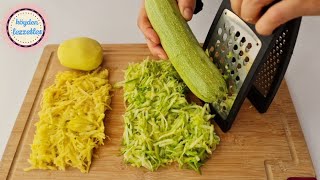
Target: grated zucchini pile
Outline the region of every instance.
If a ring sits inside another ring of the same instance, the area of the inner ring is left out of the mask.
[[[104,144],[105,134],[104,119],[106,110],[110,108],[111,97],[109,93],[111,86],[108,82],[108,72],[106,69],[101,71],[97,70],[91,73],[73,72],[61,72],[56,75],[55,83],[46,89],[43,94],[43,98],[41,104],[41,110],[39,113],[40,120],[36,123],[36,131],[31,149],[32,150],[29,161],[32,166],[24,170],[28,171],[34,169],[64,170],[68,166],[77,168],[84,173],[88,172],[92,161],[93,149]]]
[[[208,104],[201,106],[188,102],[185,95],[187,88],[172,65],[169,61],[160,61],[144,60],[142,63],[130,64],[125,72],[124,91],[124,97],[126,105],[126,110],[124,116],[125,127],[121,151],[125,162],[137,167],[144,167],[151,171],[155,171],[161,166],[165,166],[174,162],[178,163],[180,168],[191,168],[200,173],[200,168],[216,147],[220,140],[214,131],[214,126],[209,122],[212,117]]]

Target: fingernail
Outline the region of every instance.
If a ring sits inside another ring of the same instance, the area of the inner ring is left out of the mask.
[[[185,8],[183,12],[183,15],[186,20],[191,20],[192,16],[193,16],[193,12],[191,8]]]
[[[162,54],[158,54],[158,57],[163,60],[167,58]]]
[[[249,17],[245,17],[243,18],[244,20],[245,21],[249,23],[254,23],[254,19]]]

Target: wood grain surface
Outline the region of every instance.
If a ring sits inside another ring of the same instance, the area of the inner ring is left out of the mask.
[[[305,141],[290,95],[284,81],[268,112],[264,114],[258,113],[248,100],[245,101],[238,115],[232,128],[228,133],[224,133],[215,125],[216,130],[221,139],[221,143],[211,157],[202,168],[202,176],[191,170],[179,169],[175,164],[162,168],[155,172],[149,172],[143,168],[134,168],[123,163],[122,158],[119,152],[123,129],[123,121],[122,116],[125,110],[123,103],[123,91],[119,90],[114,92],[111,105],[113,111],[108,111],[105,121],[106,133],[111,139],[105,141],[105,145],[100,147],[96,152],[100,158],[94,158],[89,174],[83,174],[77,169],[69,168],[65,171],[53,171],[35,170],[25,173],[23,169],[30,166],[27,161],[31,151],[30,147],[35,131],[35,124],[39,119],[37,115],[44,88],[52,84],[57,72],[68,70],[60,65],[56,55],[57,45],[50,45],[45,48],[31,84],[17,119],[3,157],[0,168],[0,179],[32,180],[49,179],[62,179],[66,180],[77,179],[128,179],[203,179],[226,180],[284,180],[290,177],[316,177]],[[123,44],[121,45],[103,45],[104,51],[104,60],[103,67],[108,68],[110,75],[109,79],[112,84],[123,79],[123,72],[130,62],[139,62],[151,55],[145,44]]]

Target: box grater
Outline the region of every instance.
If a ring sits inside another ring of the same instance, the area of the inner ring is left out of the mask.
[[[223,0],[219,9],[214,19],[204,43],[203,48],[209,56],[211,61],[216,65],[224,77],[226,81],[228,89],[228,94],[218,101],[210,104],[211,108],[216,113],[215,120],[224,133],[229,131],[234,121],[245,98],[248,98],[255,108],[262,114],[267,111],[274,98],[286,72],[295,45],[301,22],[301,17],[294,19],[278,28],[269,36],[261,36],[255,30],[254,25],[246,23],[231,10],[230,0]]]

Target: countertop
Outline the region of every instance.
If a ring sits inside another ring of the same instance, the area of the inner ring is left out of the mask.
[[[84,0],[56,1],[47,1],[33,0],[27,4],[33,6],[40,8],[44,13],[45,18],[49,26],[47,39],[41,45],[26,51],[22,51],[11,46],[5,39],[5,33],[1,30],[0,39],[0,80],[1,84],[0,93],[0,113],[1,117],[0,134],[0,156],[1,158],[13,126],[27,91],[44,47],[47,44],[57,44],[66,39],[79,36],[85,36],[93,38],[104,44],[109,43],[145,43],[144,38],[137,26],[137,18],[140,5],[140,1],[127,1],[98,0],[89,2]],[[302,23],[301,29],[293,56],[286,75],[286,79],[308,146],[315,168],[318,178],[320,174],[320,133],[318,129],[320,125],[319,117],[320,113],[320,84],[319,82],[320,76],[317,72],[320,62],[318,58],[320,34],[320,17],[304,17]],[[199,41],[203,43],[210,25],[220,4],[221,0],[204,0],[205,5],[203,11],[196,15],[190,23],[191,27]],[[0,3],[0,27],[3,28],[4,17],[14,8],[25,4],[22,0],[5,0]]]

